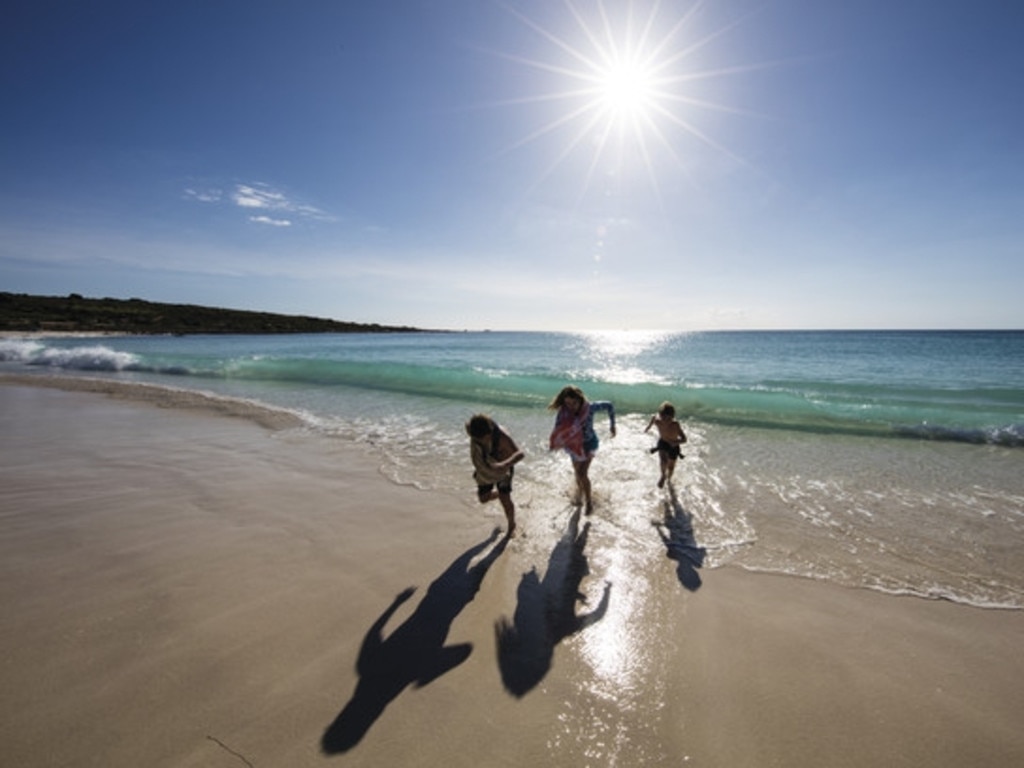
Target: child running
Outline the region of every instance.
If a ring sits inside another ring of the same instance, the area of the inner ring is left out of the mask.
[[[507,536],[512,537],[516,529],[515,508],[511,497],[514,466],[526,456],[518,447],[510,435],[486,414],[476,414],[464,425],[470,438],[470,451],[479,502],[483,504],[498,498],[503,508],[508,522]]]
[[[653,416],[644,431],[648,432],[653,425],[657,427],[659,438],[657,445],[650,452],[659,454],[661,475],[657,484],[659,488],[663,488],[666,482],[671,480],[677,460],[682,456],[680,446],[688,441],[680,424],[675,418],[675,408],[670,402],[663,402],[659,408],[658,413]]]
[[[610,434],[613,438],[616,434],[614,405],[607,401],[589,402],[580,388],[573,386],[565,386],[547,407],[557,412],[555,425],[549,440],[551,451],[562,447],[571,457],[577,488],[577,503],[585,502],[585,514],[592,514],[593,506],[589,467],[598,449],[599,441],[594,429],[593,419],[596,412],[603,411],[609,415]]]

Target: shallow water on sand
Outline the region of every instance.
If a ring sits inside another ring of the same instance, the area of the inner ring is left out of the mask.
[[[604,415],[596,420],[602,446],[592,468],[598,516],[615,530],[616,549],[591,551],[593,573],[621,569],[620,563],[672,553],[655,523],[688,518],[693,538],[680,550],[700,559],[687,576],[728,563],[754,570],[791,574],[888,592],[942,598],[983,607],[1024,608],[1024,450],[1017,446],[1024,422],[1024,333],[822,333],[702,334],[423,334],[328,336],[6,340],[0,343],[0,373],[159,386],[145,396],[181,404],[198,397],[217,403],[218,409],[365,445],[379,457],[385,475],[395,482],[457,493],[469,507],[476,506],[463,424],[473,412],[488,412],[509,430],[528,454],[516,471],[515,496],[525,526],[559,531],[570,511],[572,476],[566,456],[546,450],[552,418],[544,406],[563,383],[578,383],[592,399],[612,399],[618,412],[618,436],[611,440]],[[671,491],[657,489],[658,460],[648,452],[655,438],[642,432],[650,415],[665,398],[674,400],[689,439]]]

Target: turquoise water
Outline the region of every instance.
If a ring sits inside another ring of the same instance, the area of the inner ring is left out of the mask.
[[[491,408],[529,409],[543,406],[566,381],[581,385],[592,399],[611,399],[622,412],[647,413],[665,398],[674,401],[681,416],[716,424],[883,436],[913,436],[1011,446],[1024,446],[1024,332],[721,332],[684,334],[636,333],[578,335],[531,333],[485,333],[231,337],[206,336],[0,342],[0,360],[44,368],[119,374],[191,387],[224,389],[290,404],[284,390],[302,390],[314,414],[330,417],[337,409],[333,395],[340,388],[457,402],[473,402]]]
[[[517,470],[515,494],[522,524],[535,535],[540,559],[546,534],[556,537],[570,507],[571,475],[565,457],[546,451],[552,415],[544,406],[565,383],[578,384],[590,398],[612,400],[619,416],[619,435],[612,441],[604,421],[596,425],[603,444],[592,470],[599,518],[614,531],[614,546],[590,545],[591,562],[626,581],[631,568],[646,568],[666,553],[653,525],[670,515],[691,519],[692,541],[705,569],[730,564],[754,570],[792,574],[854,586],[1002,608],[1024,608],[1024,332],[762,332],[561,334],[557,333],[476,333],[368,335],[138,337],[0,340],[0,372],[114,379],[241,399],[297,413],[311,437],[357,441],[379,454],[387,478],[453,494],[463,504],[469,522],[492,512],[475,505],[463,424],[473,412],[488,411],[513,433],[529,456]],[[657,460],[647,452],[654,440],[642,430],[661,401],[672,400],[690,439],[671,494],[656,488]]]

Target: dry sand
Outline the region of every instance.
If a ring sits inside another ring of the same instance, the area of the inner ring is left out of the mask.
[[[649,641],[615,657],[636,662],[611,671],[596,669],[598,631],[552,622],[532,661],[504,656],[495,641],[495,622],[530,612],[521,575],[539,564],[534,553],[558,548],[546,527],[506,544],[489,537],[501,510],[474,506],[471,487],[442,495],[394,485],[382,477],[369,448],[186,407],[166,409],[92,393],[61,391],[0,379],[0,648],[0,756],[10,766],[436,766],[670,766],[1024,766],[1024,612],[982,610],[721,568],[701,571],[701,588],[687,592],[664,560],[639,575],[661,599],[624,607],[621,585],[611,587],[607,610],[640,625]],[[600,578],[584,574],[581,590],[600,597]],[[517,697],[503,685],[502,673],[526,683]],[[599,514],[588,535],[602,536]],[[594,598],[580,613],[602,608]]]

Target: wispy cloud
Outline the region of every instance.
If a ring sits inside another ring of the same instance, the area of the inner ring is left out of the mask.
[[[186,188],[184,192],[185,198],[200,202],[209,203],[213,203],[220,202],[223,196],[222,190],[216,189],[202,190],[198,190],[191,188]]]
[[[305,218],[323,220],[332,218],[321,210],[313,206],[297,202],[289,198],[282,192],[273,188],[266,184],[258,182],[251,184],[237,184],[232,192],[231,199],[237,206],[248,209],[257,209],[270,211],[290,213]],[[249,217],[264,224],[267,217]]]
[[[232,194],[232,200],[239,206],[245,208],[254,208],[276,210],[290,210],[294,207],[282,193],[274,191],[265,185],[254,186],[238,184]]]
[[[288,227],[292,226],[292,222],[287,219],[277,219],[267,216],[262,215],[258,216],[250,216],[248,220],[254,223],[264,224],[277,227]]]
[[[333,221],[334,217],[317,207],[293,200],[283,192],[261,182],[235,184],[229,192],[215,188],[205,189],[185,188],[184,193],[186,199],[209,204],[227,204],[250,211],[254,210],[285,214],[308,220]],[[292,218],[286,218],[261,214],[249,216],[248,220],[253,223],[287,228],[293,224]]]

